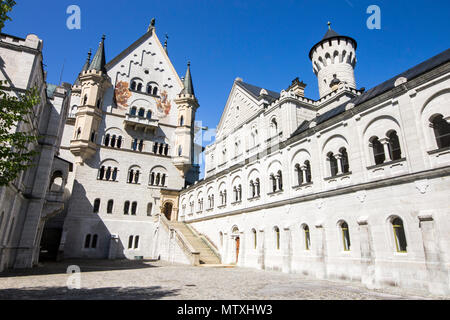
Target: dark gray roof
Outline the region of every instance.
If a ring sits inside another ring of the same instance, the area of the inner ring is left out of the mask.
[[[319,116],[314,120],[318,125],[345,112],[347,103],[352,103],[357,106],[378,96],[394,88],[396,80],[401,77],[405,78],[409,81],[441,65],[450,61],[450,48],[441,53],[390,79],[386,81],[366,92]],[[292,136],[297,135],[309,129],[309,121],[306,126],[303,122],[297,129]]]
[[[334,31],[333,29],[329,28],[324,36],[321,41],[314,45],[310,51],[309,56],[311,60],[312,58],[312,54],[313,52],[318,46],[327,41],[329,41],[333,39],[344,39],[352,41],[354,43],[355,49],[355,51],[357,47],[357,43],[356,40],[350,37],[341,35]]]
[[[237,81],[235,82],[239,85],[256,98],[259,99],[260,97],[260,93],[263,88],[246,83],[242,81]],[[265,89],[267,91],[268,95],[268,99],[270,103],[280,98],[280,94],[274,91],[269,90]]]
[[[105,36],[103,36],[98,49],[93,59],[89,68],[89,70],[92,70],[101,71],[105,74],[107,73],[105,67],[106,63],[105,52],[104,46]]]
[[[83,74],[83,72],[88,70],[91,62],[90,60],[92,52],[91,53],[91,49],[88,53],[88,56],[86,61],[81,71],[76,80],[75,85],[79,85],[81,84],[79,78],[81,74],[82,72]]]
[[[194,92],[194,90],[192,78],[190,68],[190,62],[188,62],[188,66],[185,78],[184,79],[184,88],[182,89],[181,94],[186,94],[195,95]]]

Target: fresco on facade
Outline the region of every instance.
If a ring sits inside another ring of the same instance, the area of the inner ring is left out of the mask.
[[[160,113],[162,117],[166,117],[170,112],[171,108],[171,103],[169,99],[168,100],[168,95],[167,91],[164,90],[161,94],[161,98],[154,99],[156,100],[157,108],[158,112]]]
[[[121,81],[116,84],[115,93],[115,99],[118,106],[124,109],[128,107],[128,100],[131,96],[132,94],[129,89],[129,85],[128,82]]]

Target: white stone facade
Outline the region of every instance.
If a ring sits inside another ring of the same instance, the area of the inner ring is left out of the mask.
[[[73,87],[71,102],[71,112],[65,127],[61,149],[62,157],[77,164],[69,178],[73,184],[63,226],[60,256],[67,258],[114,258],[157,257],[157,232],[158,223],[155,216],[161,212],[164,205],[161,196],[161,190],[181,190],[185,185],[185,179],[174,165],[174,159],[177,155],[177,136],[175,131],[178,127],[179,112],[174,101],[183,88],[183,84],[174,68],[165,50],[159,41],[153,27],[148,32],[106,65],[107,74],[110,80],[109,87],[101,98],[101,120],[96,133],[94,142],[96,150],[92,157],[80,161],[73,153],[73,142],[76,138],[78,128],[85,130],[90,123],[79,119],[84,94],[90,90],[84,83]],[[188,174],[188,179],[198,179],[198,168],[194,166]],[[176,215],[176,202],[170,202]]]
[[[424,290],[438,294],[448,294],[450,290],[449,276],[450,264],[450,201],[448,196],[450,187],[450,163],[449,138],[439,138],[431,122],[439,115],[446,121],[448,130],[450,95],[450,56],[448,50],[421,66],[410,80],[399,77],[366,93],[355,90],[356,85],[344,77],[329,93],[323,92],[319,101],[313,101],[295,93],[296,85],[278,95],[247,84],[240,79],[235,81],[219,125],[216,142],[206,148],[206,178],[180,193],[179,217],[209,239],[220,251],[223,263],[236,263],[241,266],[306,274],[318,278],[359,280],[369,287],[397,286]],[[340,52],[340,45],[333,39],[330,49],[328,40],[321,46],[330,52]],[[353,70],[347,74],[353,78]]]
[[[33,133],[39,138],[38,143],[29,144],[28,148],[38,152],[33,161],[33,166],[24,172],[16,179],[7,186],[0,188],[0,271],[10,268],[28,268],[37,265],[42,234],[46,221],[63,210],[64,206],[63,200],[64,190],[70,164],[57,156],[64,123],[68,108],[67,84],[60,87],[46,84],[42,60],[43,41],[35,35],[29,35],[24,39],[9,35],[0,34],[0,79],[6,82],[5,89],[9,94],[17,96],[24,93],[29,89],[36,87],[40,96],[40,103],[33,108],[33,113],[29,116],[28,123],[21,122],[15,127],[16,132],[24,132]]]

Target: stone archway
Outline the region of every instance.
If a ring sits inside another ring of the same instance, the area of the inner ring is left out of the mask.
[[[237,226],[235,226],[232,230],[232,234],[231,236],[233,240],[233,245],[232,247],[234,252],[232,252],[232,255],[234,258],[232,262],[237,264],[239,260],[239,258],[241,242],[239,230]]]

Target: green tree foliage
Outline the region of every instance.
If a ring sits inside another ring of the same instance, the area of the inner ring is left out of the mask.
[[[11,18],[8,15],[8,14],[12,9],[12,8],[16,3],[15,1],[11,0],[0,0],[0,32],[1,32],[5,24],[5,22],[9,20],[10,22]]]
[[[32,161],[37,152],[29,149],[38,139],[37,133],[30,130],[19,131],[16,125],[21,124],[21,128],[27,127],[32,128],[31,122],[33,111],[33,107],[40,103],[40,99],[37,88],[33,88],[18,97],[10,95],[2,89],[0,92],[0,186],[4,186],[18,177],[21,172],[27,169],[32,165]],[[5,81],[0,81],[0,87],[3,88]]]

